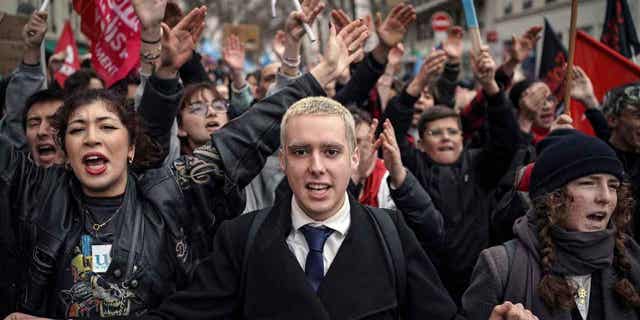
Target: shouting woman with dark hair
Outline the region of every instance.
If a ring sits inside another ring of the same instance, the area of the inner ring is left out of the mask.
[[[523,304],[541,319],[638,319],[640,272],[640,248],[627,233],[633,201],[627,184],[622,183],[623,168],[615,153],[605,142],[570,129],[560,129],[540,143],[549,143],[538,159],[531,175],[530,194],[534,208],[514,224],[516,239],[483,251],[474,271],[472,283],[463,298],[464,309],[471,319],[479,319],[488,315],[495,301],[510,301]]]

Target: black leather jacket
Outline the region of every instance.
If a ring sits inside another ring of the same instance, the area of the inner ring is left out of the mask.
[[[237,201],[240,192],[262,168],[268,156],[274,153],[279,145],[279,127],[281,117],[291,104],[305,96],[324,95],[323,89],[310,74],[306,74],[275,94],[261,101],[240,117],[230,122],[212,137],[212,141],[194,152],[193,156],[179,158],[172,166],[145,170],[140,175],[130,174],[126,189],[121,212],[113,222],[117,226],[111,253],[112,262],[103,277],[130,289],[141,304],[149,308],[157,306],[163,297],[185,284],[185,279],[193,265],[210,250],[213,234],[220,222],[238,215],[243,211],[243,203]],[[17,262],[28,271],[22,285],[24,292],[21,301],[21,310],[33,314],[52,317],[64,316],[54,312],[60,302],[52,290],[83,230],[83,208],[80,186],[72,172],[60,167],[45,169],[37,167],[26,155],[16,150],[0,135],[0,221],[7,221],[20,230],[12,243],[5,243],[0,246],[13,245],[21,254]],[[129,316],[135,317],[144,313],[145,308]]]

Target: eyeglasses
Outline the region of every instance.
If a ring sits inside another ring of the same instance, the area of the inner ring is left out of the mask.
[[[215,113],[226,113],[228,110],[228,102],[224,100],[216,100],[208,103],[206,102],[199,102],[188,105],[190,113],[204,117],[207,117],[209,114],[209,107]]]
[[[442,129],[426,130],[425,133],[428,136],[439,138],[444,137],[445,133],[449,136],[456,136],[460,135],[462,131],[460,129],[454,128],[445,128],[447,129]]]

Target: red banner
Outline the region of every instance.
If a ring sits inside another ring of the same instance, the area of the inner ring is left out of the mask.
[[[575,64],[582,68],[592,81],[595,95],[601,104],[605,94],[610,90],[621,85],[639,81],[640,79],[640,67],[617,52],[606,45],[598,41],[583,31],[577,31],[575,52],[574,57]],[[593,130],[589,122],[584,115],[585,107],[576,100],[572,100],[571,105],[571,114],[574,121],[574,127],[586,133],[593,134]]]
[[[74,35],[69,21],[66,21],[62,32],[55,49],[53,53],[66,52],[66,55],[62,67],[53,75],[62,88],[68,76],[80,69],[80,64],[78,51]]]
[[[82,32],[91,40],[92,65],[96,72],[105,82],[107,87],[126,76],[132,69],[138,65],[140,48],[140,34],[141,26],[130,0],[73,0],[74,8],[82,18]]]
[[[576,38],[576,46],[574,60],[587,74],[590,78],[593,84],[596,97],[601,103],[606,92],[615,87],[625,84],[640,81],[640,67],[606,45],[598,41],[582,31],[578,31]]]

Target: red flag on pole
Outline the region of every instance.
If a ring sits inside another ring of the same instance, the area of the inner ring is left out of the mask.
[[[640,81],[640,67],[606,45],[598,41],[583,31],[577,31],[576,37],[575,64],[582,68],[592,81],[596,98],[601,104],[606,92],[620,85]],[[572,99],[571,108],[571,114],[574,121],[573,123],[575,128],[584,132],[593,134],[593,130],[589,121],[584,117],[585,106]]]
[[[80,68],[80,64],[78,50],[72,28],[70,22],[66,21],[62,32],[55,49],[53,53],[66,52],[66,55],[62,66],[54,75],[55,79],[60,85],[62,87],[66,78],[75,72]]]
[[[82,32],[91,40],[92,65],[96,72],[105,82],[107,87],[126,76],[139,63],[140,41],[141,26],[130,0],[95,0],[91,1],[83,0],[73,0],[74,8],[80,15],[82,19]]]

